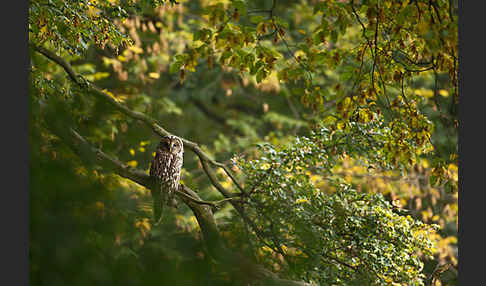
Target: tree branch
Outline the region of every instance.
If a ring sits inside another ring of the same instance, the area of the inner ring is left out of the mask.
[[[313,285],[308,283],[282,279],[278,278],[274,273],[257,264],[255,264],[241,254],[232,252],[225,247],[220,238],[219,232],[212,213],[210,207],[202,202],[198,195],[187,187],[183,185],[182,189],[187,195],[176,194],[191,208],[195,215],[209,251],[213,257],[220,261],[222,265],[228,265],[235,270],[243,273],[242,278],[249,281],[262,281],[266,285],[285,285],[292,286]],[[133,111],[99,88],[89,82],[73,70],[72,66],[63,59],[45,48],[31,45],[33,49],[62,66],[72,81],[88,92],[98,97],[106,100],[123,113],[148,125],[157,135],[166,136],[171,134],[158,124],[156,120],[142,113]],[[70,146],[85,155],[91,153],[88,157],[92,158],[94,153],[98,163],[104,165],[121,176],[132,180],[149,189],[153,188],[155,181],[147,174],[141,171],[127,166],[118,160],[110,157],[98,149],[93,147],[71,128],[70,132],[71,136],[64,136],[66,142],[75,143]],[[217,188],[220,193],[227,198],[233,198],[236,196],[223,188],[216,178],[214,171],[209,167],[208,163],[223,169],[239,189],[241,193],[245,193],[226,165],[210,158],[197,144],[181,137],[181,139],[186,147],[196,153],[213,185]],[[236,201],[229,199],[229,201],[248,224],[258,235],[262,233],[248,217],[241,206]]]
[[[30,44],[33,49],[63,67],[71,80],[86,91],[94,95],[107,101],[124,114],[134,119],[141,121],[151,128],[155,133],[162,137],[167,136],[172,134],[160,126],[156,120],[141,112],[133,111],[126,106],[117,101],[116,99],[98,87],[90,83],[80,75],[75,72],[73,68],[68,62],[51,51],[43,47]],[[184,138],[181,138],[185,147],[197,154],[201,162],[207,162],[217,167],[222,168],[241,192],[244,192],[244,190],[226,165],[216,161],[208,156],[209,155],[202,151],[198,144]]]
[[[249,282],[260,281],[267,285],[309,286],[313,284],[277,278],[276,274],[255,263],[246,257],[227,248],[222,240],[210,206],[219,202],[204,202],[193,190],[182,184],[176,193],[179,197],[193,212],[197,220],[201,230],[205,244],[211,256],[219,262],[222,267],[228,267],[233,270],[237,271],[239,277]],[[52,130],[74,151],[79,155],[81,159],[91,162],[95,161],[99,164],[123,177],[131,180],[149,189],[155,186],[155,180],[146,173],[138,169],[129,167],[117,159],[105,154],[101,149],[94,147],[85,139],[73,129],[69,128],[64,130]]]
[[[187,194],[187,192],[176,190],[176,192],[178,195],[186,197],[186,198],[195,203],[199,204],[206,205],[210,206],[214,208],[218,208],[219,207],[218,205],[231,200],[235,199],[234,197],[222,199],[223,200],[213,201],[204,201],[196,198]],[[189,190],[185,185],[181,184],[181,188]]]
[[[74,130],[70,128],[71,139],[65,138],[63,140],[70,140],[71,146],[79,155],[84,155],[90,157],[91,160],[97,162],[103,166],[113,171],[123,177],[131,180],[149,189],[153,187],[155,182],[149,175],[142,171],[131,167],[123,163],[117,159],[109,156],[103,152],[98,148],[92,146],[80,135]]]
[[[161,136],[171,135],[164,129],[153,119],[142,113],[133,111],[118,102],[111,96],[97,87],[88,83],[80,76],[75,73],[70,64],[60,57],[45,48],[33,46],[35,50],[62,66],[73,81],[82,87],[84,87],[90,92],[97,96],[106,100],[125,114],[135,119],[142,121],[152,128],[154,132]],[[225,164],[217,162],[204,153],[197,144],[186,139],[181,138],[185,146],[192,150],[198,156],[205,171],[211,182],[222,195],[226,198],[234,198],[236,195],[226,190],[218,181],[214,172],[211,168],[208,163],[224,169],[226,173],[238,187],[243,195],[246,193],[233,176]],[[229,201],[238,213],[257,235],[261,241],[264,239],[263,233],[248,216],[239,202],[230,199]],[[113,170],[120,170],[120,175],[125,175],[132,180],[131,173],[123,173],[126,168],[116,168]],[[155,182],[150,182],[148,186],[145,181],[138,181],[134,179],[134,181],[139,182],[144,186],[150,189]]]

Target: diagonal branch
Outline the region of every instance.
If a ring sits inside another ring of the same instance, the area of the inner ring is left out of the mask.
[[[73,129],[70,129],[69,132],[71,136],[70,138],[66,136],[62,139],[69,142],[70,147],[76,151],[81,158],[87,159],[93,162],[98,162],[104,167],[113,171],[123,177],[131,180],[149,189],[151,189],[155,182],[153,180],[149,175],[142,171],[131,167],[127,165],[115,158],[113,158],[101,151],[101,149],[94,147]]]
[[[155,180],[146,173],[140,170],[131,167],[127,165],[115,158],[113,158],[106,154],[100,149],[93,146],[73,129],[70,129],[71,138],[65,140],[71,140],[70,144],[77,152],[80,155],[87,159],[100,163],[105,167],[112,170],[116,173],[123,177],[131,180],[151,190],[155,185]],[[183,197],[193,203],[204,205],[208,205],[216,209],[220,204],[236,198],[234,197],[228,198],[216,201],[205,201],[200,199],[191,189],[186,186],[181,184],[181,188],[175,192],[180,196],[178,197]]]
[[[195,192],[184,186],[182,190],[189,196],[178,194],[183,201],[192,209],[197,219],[212,255],[221,259],[223,264],[227,264],[239,271],[245,272],[244,279],[265,281],[266,285],[313,285],[308,283],[292,281],[278,278],[274,273],[267,270],[260,265],[254,264],[238,253],[234,253],[227,250],[220,241],[218,231],[210,207],[202,202]],[[33,49],[50,59],[64,68],[71,80],[87,92],[107,101],[127,116],[139,120],[149,126],[157,135],[166,136],[171,134],[159,125],[156,120],[140,112],[132,111],[100,88],[90,83],[80,75],[76,73],[70,64],[62,58],[45,48],[31,45]],[[222,195],[227,198],[221,201],[228,200],[251,228],[255,231],[260,239],[264,239],[261,231],[247,215],[239,201],[233,200],[237,195],[226,190],[218,181],[214,172],[209,165],[210,164],[223,169],[242,193],[246,193],[225,164],[216,161],[203,152],[197,143],[181,138],[185,146],[198,156],[211,182]],[[119,161],[108,156],[99,149],[91,147],[79,134],[75,135],[72,129],[72,137],[86,149],[97,155],[97,159],[106,166],[120,175],[136,182],[149,189],[153,187],[155,182],[148,174],[127,166]]]
[[[85,87],[87,91],[98,97],[106,100],[122,112],[128,116],[139,120],[151,127],[155,133],[161,136],[166,136],[171,134],[164,129],[152,118],[142,113],[133,111],[127,107],[99,88],[89,83],[74,71],[71,65],[66,61],[52,52],[42,47],[33,46],[35,50],[62,66],[72,80],[81,87]],[[226,173],[238,187],[243,195],[246,193],[233,176],[225,164],[217,162],[204,153],[197,144],[186,139],[181,138],[185,146],[192,150],[199,158],[202,164],[204,170],[211,182],[220,193],[227,199],[236,197],[237,196],[224,188],[217,179],[215,173],[209,164],[222,168]],[[262,232],[248,216],[239,201],[228,200],[243,219],[257,235],[262,241],[264,236]],[[116,170],[120,171],[120,175],[124,175],[150,189],[155,182],[148,183],[143,180],[138,180],[127,171],[129,167],[125,166],[120,162],[115,162]]]
[[[276,274],[255,263],[246,257],[237,252],[234,252],[227,248],[221,238],[217,225],[210,207],[192,190],[186,186],[181,184],[177,194],[181,199],[193,212],[197,220],[203,235],[203,239],[211,256],[219,262],[222,267],[227,267],[235,271],[238,275],[252,284],[257,281],[261,281],[266,285],[308,286],[313,285],[308,283],[278,278]],[[73,129],[64,128],[63,130],[52,130],[57,135],[82,159],[89,162],[95,162],[125,178],[129,179],[149,189],[155,186],[155,180],[146,173],[138,169],[129,167],[117,159],[106,154],[100,149],[93,146],[84,138]]]
[[[41,46],[30,45],[33,49],[59,65],[65,70],[71,80],[86,91],[94,95],[107,101],[120,111],[126,115],[142,122],[151,128],[154,132],[160,136],[167,136],[172,134],[161,127],[156,120],[143,113],[131,110],[126,106],[117,101],[116,99],[98,87],[89,82],[83,77],[75,72],[73,68],[66,60],[49,50]],[[213,159],[200,148],[198,144],[184,138],[181,138],[185,147],[197,154],[201,162],[207,162],[217,167],[222,168],[232,181],[243,194],[245,192],[228,167],[228,166]]]

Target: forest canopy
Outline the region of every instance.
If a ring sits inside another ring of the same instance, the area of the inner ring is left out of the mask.
[[[168,0],[34,0],[29,3],[30,203],[30,282],[35,285],[457,285],[458,139],[458,69],[457,0],[310,0],[294,1],[272,0]],[[154,193],[161,185],[149,171],[161,138],[170,135],[180,137],[184,146],[183,164],[174,202],[166,206],[161,222],[154,220]]]

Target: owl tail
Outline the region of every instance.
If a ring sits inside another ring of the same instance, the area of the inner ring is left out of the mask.
[[[162,191],[163,192],[160,191],[156,192],[152,192],[153,202],[153,218],[156,224],[160,223],[161,219],[162,219],[163,211],[164,210],[166,205],[167,205],[167,193]]]
[[[162,209],[162,203],[160,194],[156,194],[158,195],[153,195],[153,218],[155,223],[157,224],[161,221]]]

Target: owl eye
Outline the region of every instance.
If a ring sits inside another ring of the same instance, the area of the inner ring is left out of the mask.
[[[169,149],[170,145],[170,142],[168,140],[164,140],[160,142],[160,146],[165,148],[168,149]]]

